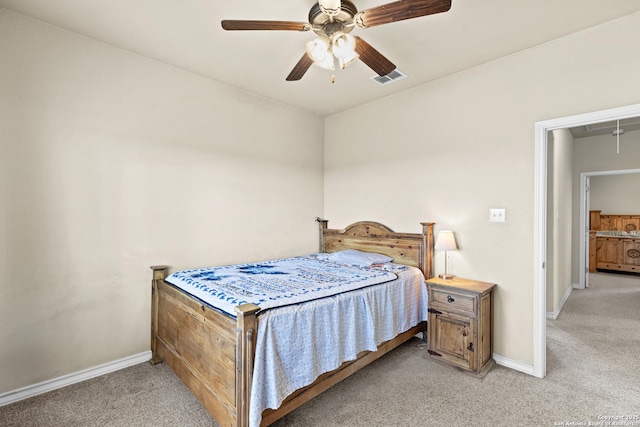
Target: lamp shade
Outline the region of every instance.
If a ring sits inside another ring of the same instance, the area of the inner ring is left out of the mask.
[[[357,59],[360,56],[355,52],[356,40],[352,35],[341,32],[338,32],[333,35],[332,42],[332,51],[334,56],[338,59],[341,69],[344,69],[348,65]]]
[[[434,249],[438,250],[449,251],[453,251],[458,250],[453,231],[444,230],[439,232],[434,248]]]
[[[334,70],[334,58],[330,50],[331,44],[331,40],[326,36],[321,36],[306,43],[306,51],[308,56],[313,60],[314,64],[327,69]]]

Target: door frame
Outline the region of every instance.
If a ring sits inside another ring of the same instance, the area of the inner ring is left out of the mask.
[[[547,246],[546,234],[547,230],[547,167],[548,133],[553,130],[587,125],[597,123],[640,116],[640,103],[628,106],[593,112],[536,122],[535,127],[534,185],[534,236],[533,273],[534,277],[533,314],[533,375],[543,379],[546,375],[546,273],[545,269]]]
[[[580,173],[580,206],[579,227],[580,231],[579,244],[580,245],[579,250],[579,279],[578,288],[585,289],[589,287],[589,270],[588,270],[590,251],[589,250],[590,237],[589,233],[590,215],[590,179],[591,175]]]

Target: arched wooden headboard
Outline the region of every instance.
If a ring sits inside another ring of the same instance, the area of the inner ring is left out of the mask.
[[[396,263],[418,267],[423,273],[426,279],[433,278],[433,222],[422,222],[422,233],[397,233],[385,225],[370,221],[363,221],[352,224],[342,230],[328,228],[328,220],[318,219],[320,230],[320,252],[333,252],[346,249],[355,249],[363,251],[380,253],[392,257]]]

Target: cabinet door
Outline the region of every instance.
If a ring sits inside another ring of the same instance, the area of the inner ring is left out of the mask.
[[[449,362],[466,369],[475,369],[475,365],[473,356],[474,348],[474,338],[473,322],[469,318],[443,313],[435,313],[433,312],[429,314],[429,353],[437,357],[440,357]]]
[[[636,266],[640,266],[640,242],[633,240],[626,240],[623,244],[623,257],[624,255],[623,263],[627,265]]]
[[[614,238],[597,238],[597,259],[598,263],[609,263],[618,264],[618,249],[617,247],[618,239]]]

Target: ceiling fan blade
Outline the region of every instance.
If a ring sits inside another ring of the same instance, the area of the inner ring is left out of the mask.
[[[221,23],[223,29],[228,30],[273,30],[296,31],[308,31],[312,28],[310,24],[303,22],[281,21],[246,20],[222,20]]]
[[[384,56],[361,38],[355,35],[356,43],[355,50],[361,60],[379,75],[383,76],[388,74],[395,70],[396,66]]]
[[[394,2],[364,10],[360,12],[356,15],[355,20],[357,26],[363,28],[371,27],[403,20],[415,18],[448,11],[451,7],[451,0],[400,0]]]
[[[313,63],[312,59],[308,56],[306,52],[305,52],[302,57],[294,67],[288,76],[287,75],[286,81],[296,81],[301,79]]]

